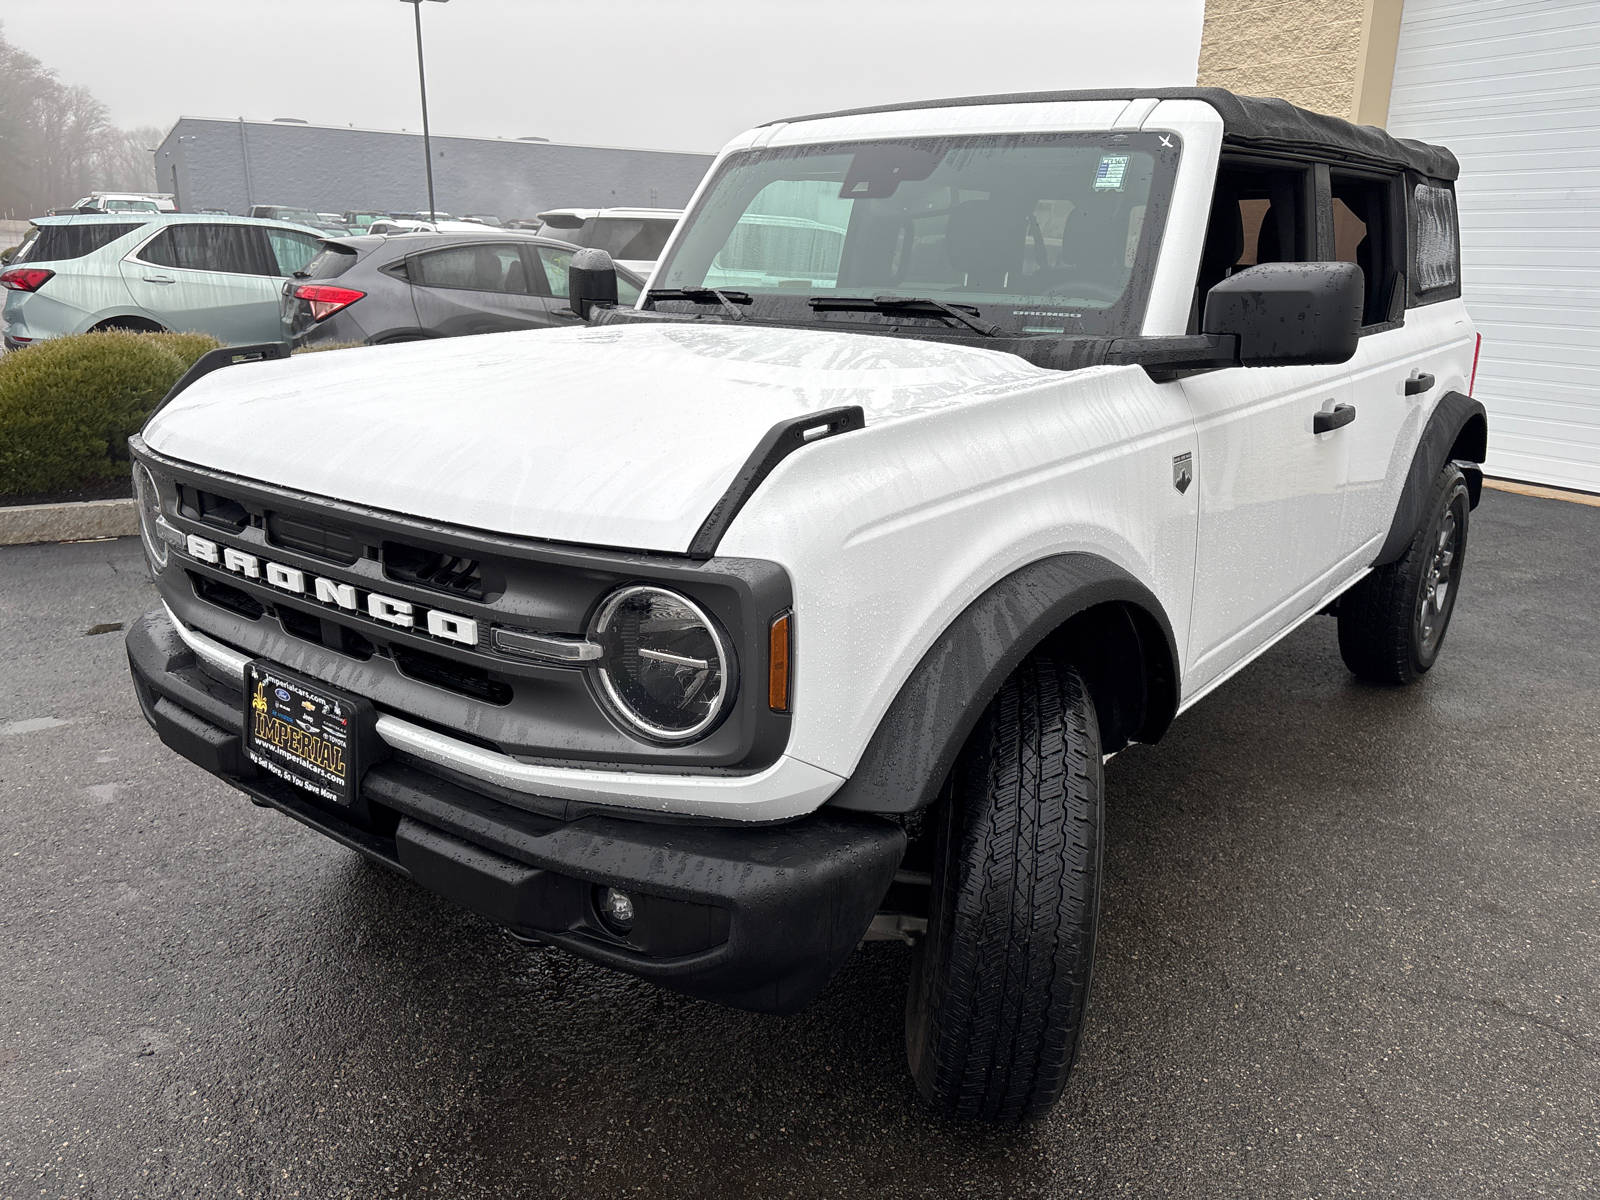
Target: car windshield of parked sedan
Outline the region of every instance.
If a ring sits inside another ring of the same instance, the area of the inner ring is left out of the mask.
[[[735,154],[723,165],[657,280],[657,289],[712,288],[749,294],[748,316],[782,319],[862,319],[837,309],[838,301],[923,298],[965,307],[1009,333],[1137,332],[1179,153],[1177,135],[1092,133],[961,136],[783,148]]]

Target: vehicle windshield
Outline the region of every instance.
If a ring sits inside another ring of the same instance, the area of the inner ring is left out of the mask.
[[[748,316],[790,320],[861,321],[863,314],[815,310],[818,298],[920,297],[974,308],[1008,334],[1132,333],[1138,328],[1180,150],[1176,134],[1081,133],[961,136],[783,148],[734,155],[724,164],[656,282],[663,289],[711,288],[749,293]],[[885,320],[904,321],[904,308]]]

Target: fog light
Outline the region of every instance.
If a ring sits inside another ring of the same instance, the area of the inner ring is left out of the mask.
[[[630,929],[634,919],[634,905],[630,895],[615,888],[605,888],[601,896],[600,911],[604,922],[616,932],[625,933]]]

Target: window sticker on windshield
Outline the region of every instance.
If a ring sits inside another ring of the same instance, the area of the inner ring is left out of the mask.
[[[1106,155],[1101,157],[1098,164],[1093,186],[1095,190],[1121,190],[1129,161],[1129,155]]]

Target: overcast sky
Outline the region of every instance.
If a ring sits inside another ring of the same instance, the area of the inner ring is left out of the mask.
[[[432,130],[442,134],[516,137],[533,134],[560,141],[710,152],[744,128],[778,117],[864,104],[968,94],[1081,87],[1191,85],[1195,78],[1204,0],[565,0],[452,0],[422,4]],[[397,0],[3,0],[0,18],[6,38],[57,70],[64,83],[88,85],[122,127],[169,126],[180,116],[277,118],[385,129],[420,129],[412,10]]]

